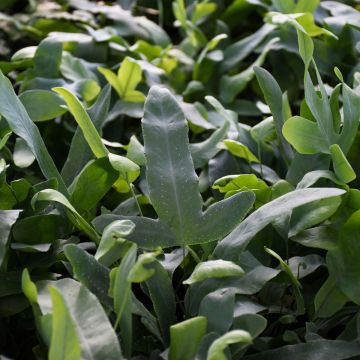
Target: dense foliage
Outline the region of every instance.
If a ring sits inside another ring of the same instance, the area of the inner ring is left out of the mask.
[[[35,1],[1,0],[0,9],[0,356],[5,359],[98,360],[138,359],[203,360],[242,359],[253,360],[360,359],[360,193],[359,186],[360,56],[360,5],[354,1],[284,0],[124,0],[99,2],[86,0]]]

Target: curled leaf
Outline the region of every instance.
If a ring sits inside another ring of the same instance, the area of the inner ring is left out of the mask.
[[[203,281],[209,278],[219,278],[233,276],[240,276],[244,275],[244,271],[241,267],[230,261],[220,260],[210,260],[210,261],[199,263],[195,268],[193,272],[190,277],[182,283],[189,285],[193,284],[197,282]]]

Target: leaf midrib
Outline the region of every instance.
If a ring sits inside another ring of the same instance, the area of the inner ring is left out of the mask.
[[[181,216],[183,211],[179,198],[178,189],[177,189],[175,176],[174,167],[170,146],[169,139],[169,132],[165,131],[164,127],[162,127],[162,130],[165,135],[164,138],[165,138],[166,152],[168,162],[170,169],[171,187],[172,187],[175,200],[177,216],[179,224],[179,228],[178,230],[180,237],[180,243],[186,245],[186,240],[184,237],[184,233],[183,229],[184,221],[183,217]],[[161,106],[160,111],[162,120],[164,117],[163,109]],[[167,122],[166,126],[170,125]]]

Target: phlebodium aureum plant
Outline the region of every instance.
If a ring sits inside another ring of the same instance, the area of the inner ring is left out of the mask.
[[[358,156],[360,107],[358,43],[359,13],[356,7],[328,1],[294,1],[174,2],[172,15],[161,2],[148,4],[120,0],[111,5],[83,0],[67,2],[44,19],[36,11],[29,16],[32,34],[37,34],[40,44],[16,51],[12,59],[0,62],[0,199],[0,354],[8,358],[67,359],[261,360],[266,359],[354,359],[360,356],[359,338],[360,274],[359,260],[360,204]],[[66,32],[57,31],[66,23]]]

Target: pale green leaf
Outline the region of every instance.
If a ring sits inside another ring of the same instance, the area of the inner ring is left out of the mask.
[[[198,316],[199,317],[192,318],[179,323],[170,327],[170,341],[169,360],[193,360],[197,352],[200,342],[202,338],[206,333],[207,325],[207,321],[206,317]]]
[[[129,236],[134,230],[135,225],[132,221],[128,220],[116,220],[105,227],[104,231],[103,231],[99,245],[95,255],[95,259],[101,263],[108,266],[115,262],[121,254],[122,247],[121,245],[125,242],[125,238]]]
[[[240,276],[244,275],[244,270],[238,265],[230,261],[220,260],[211,260],[206,262],[202,262],[197,265],[189,278],[182,283],[189,285],[211,278],[219,278],[231,276]]]
[[[51,297],[53,310],[52,319],[52,331],[49,354],[49,360],[81,360],[81,350],[75,324],[70,314],[65,301],[60,292],[54,287],[49,286],[49,290]]]
[[[120,360],[124,359],[121,352],[117,336],[103,308],[100,304],[96,296],[92,293],[84,286],[70,278],[54,281],[42,281],[37,283],[38,291],[38,303],[42,313],[46,316],[46,314],[51,314],[53,310],[51,304],[49,290],[49,286],[57,289],[61,294],[67,306],[68,311],[75,324],[81,349],[81,358],[99,360],[107,359],[110,360]]]
[[[207,360],[226,360],[227,356],[225,355],[224,351],[228,345],[239,343],[243,343],[249,345],[252,343],[252,338],[250,334],[246,331],[240,330],[232,330],[214,341],[211,345],[208,351]]]
[[[345,183],[351,182],[352,181],[356,179],[356,174],[350,164],[346,157],[342,151],[339,145],[335,144],[334,144],[330,146],[330,151],[333,163],[334,171],[338,178]]]
[[[65,88],[53,88],[53,90],[61,95],[64,99],[71,112],[82,131],[85,138],[88,144],[96,157],[104,157],[108,155],[108,151],[101,141],[101,137],[83,106],[73,93]]]
[[[30,148],[27,144],[25,140],[21,138],[17,138],[15,143],[13,155],[13,160],[15,165],[21,168],[26,168],[28,167],[34,162],[35,158]]]
[[[299,116],[294,116],[286,121],[283,127],[283,134],[285,138],[299,153],[306,154],[313,154],[321,152],[328,152],[327,147],[328,149],[326,140],[323,135],[320,131],[318,125],[314,122],[306,119]]]
[[[228,139],[223,142],[226,149],[233,155],[244,159],[250,163],[251,162],[259,163],[260,162],[258,158],[254,155],[248,147],[240,142],[233,140]]]
[[[29,273],[27,269],[24,269],[22,273],[21,283],[22,289],[23,292],[32,305],[33,304],[37,303],[38,294],[37,293],[37,289],[35,283],[31,281],[31,279]]]

